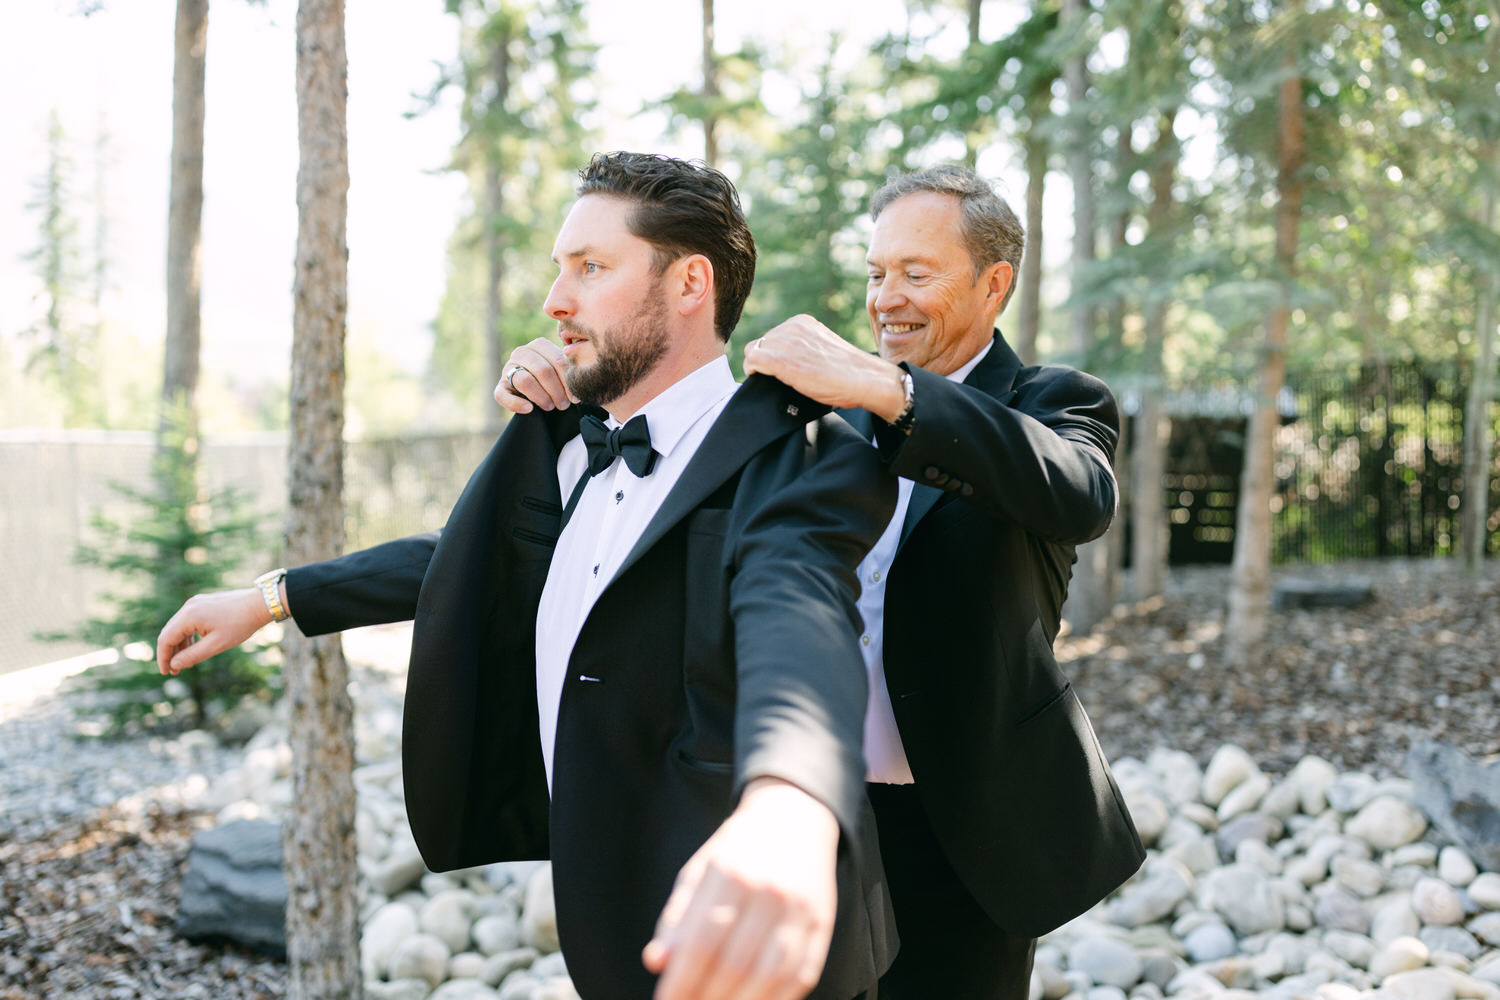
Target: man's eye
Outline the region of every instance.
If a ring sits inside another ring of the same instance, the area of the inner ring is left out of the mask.
[[[594,262],[585,262],[584,267],[585,273],[592,274],[597,273],[600,269],[600,265]]]
[[[873,283],[883,280],[883,274],[874,272],[870,272],[868,276],[868,280]]]

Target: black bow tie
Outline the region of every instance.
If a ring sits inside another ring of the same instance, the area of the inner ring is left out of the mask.
[[[587,448],[589,476],[594,476],[608,468],[616,457],[623,457],[629,470],[639,478],[650,474],[657,456],[651,445],[646,418],[640,414],[618,428],[608,429],[598,417],[587,415],[580,420],[580,431]]]

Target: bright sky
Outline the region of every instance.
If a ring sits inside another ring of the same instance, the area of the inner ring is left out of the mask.
[[[7,150],[0,158],[0,330],[10,333],[26,325],[34,311],[38,282],[22,256],[38,242],[38,218],[26,206],[46,165],[44,135],[49,112],[58,111],[70,140],[81,197],[93,186],[93,137],[107,128],[111,150],[106,192],[113,272],[108,314],[156,351],[164,324],[164,269],[174,3],[107,0],[104,10],[87,17],[75,14],[79,0],[28,0],[9,9],[0,39],[0,128]],[[453,102],[421,117],[404,118],[456,49],[457,25],[438,2],[362,1],[348,4],[350,190],[350,337],[363,337],[417,366],[443,289],[446,240],[462,209],[463,179],[441,171],[459,129]],[[210,17],[203,237],[204,366],[208,372],[232,372],[238,379],[283,378],[290,350],[292,260],[295,240],[294,0],[271,0],[262,7],[239,0],[214,0]],[[623,0],[595,0],[588,21],[599,50],[601,147],[650,149],[699,156],[699,137],[664,138],[662,117],[638,114],[642,102],[699,79],[699,6],[696,0],[674,0],[682,15],[642,17],[641,5]],[[855,46],[902,21],[902,0],[879,0],[859,5],[812,4],[802,0],[719,0],[717,18],[721,50],[772,24],[786,44],[815,47],[836,27]],[[1014,179],[1008,189],[1018,208],[1025,191]],[[1007,27],[986,23],[990,38]]]

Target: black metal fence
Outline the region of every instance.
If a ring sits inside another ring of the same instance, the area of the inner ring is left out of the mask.
[[[1463,434],[1467,386],[1466,369],[1388,363],[1350,370],[1289,373],[1282,399],[1283,421],[1278,433],[1273,504],[1274,559],[1289,563],[1392,556],[1440,556],[1453,554],[1460,542]],[[1171,530],[1169,560],[1175,564],[1231,561],[1246,423],[1245,416],[1195,413],[1194,400],[1226,398],[1222,385],[1213,391],[1200,388],[1173,393],[1173,421],[1164,486]],[[1487,553],[1500,554],[1500,449],[1492,457]],[[1492,435],[1500,436],[1500,407],[1492,407]],[[1247,389],[1227,389],[1229,396],[1247,401]]]

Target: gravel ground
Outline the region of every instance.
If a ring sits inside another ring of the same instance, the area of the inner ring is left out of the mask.
[[[1500,754],[1500,563],[1492,561],[1479,581],[1462,578],[1453,562],[1416,561],[1354,564],[1282,571],[1300,577],[1370,580],[1377,600],[1361,609],[1278,612],[1271,623],[1274,640],[1257,668],[1232,672],[1223,668],[1219,647],[1227,568],[1175,570],[1166,597],[1120,611],[1089,637],[1063,637],[1057,648],[1111,758],[1143,756],[1158,744],[1187,751],[1203,764],[1222,743],[1238,743],[1270,773],[1283,773],[1309,752],[1378,776],[1403,773],[1406,750],[1415,739],[1436,737],[1478,756]],[[181,868],[193,832],[213,820],[182,805],[181,786],[209,780],[236,757],[195,735],[112,744],[71,738],[76,725],[65,701],[53,697],[7,703],[0,689],[0,884],[0,1000],[155,1000],[166,997],[259,1000],[285,995],[285,964],[233,948],[185,943],[172,934]],[[397,628],[349,639],[351,660],[400,660],[410,632]]]
[[[1143,756],[1158,744],[1189,752],[1202,764],[1223,743],[1241,745],[1269,773],[1282,774],[1306,754],[1318,754],[1344,769],[1365,770],[1378,777],[1405,773],[1405,757],[1413,741],[1430,738],[1446,741],[1477,757],[1500,753],[1500,564],[1491,559],[1480,579],[1465,579],[1455,562],[1426,560],[1351,563],[1279,570],[1274,576],[1333,581],[1363,580],[1372,584],[1376,600],[1360,608],[1271,612],[1271,644],[1256,666],[1235,671],[1223,666],[1220,640],[1229,575],[1226,567],[1175,570],[1165,598],[1123,610],[1088,637],[1062,638],[1057,651],[1092,719],[1108,757]]]

